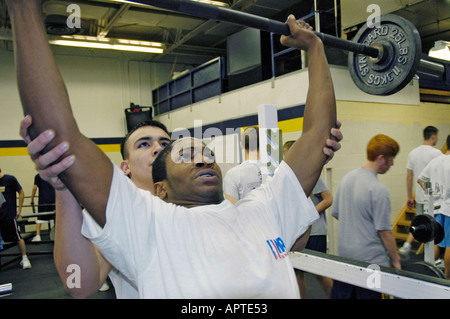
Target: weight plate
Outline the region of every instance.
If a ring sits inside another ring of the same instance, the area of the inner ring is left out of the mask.
[[[391,95],[403,89],[412,79],[419,67],[421,56],[421,42],[420,35],[412,23],[405,19],[396,15],[388,14],[380,17],[380,22],[379,27],[369,27],[366,23],[357,33],[352,41],[369,46],[382,47],[383,55],[378,60],[365,55],[349,52],[348,61],[348,65],[349,71],[354,82],[361,90],[369,94],[376,95]]]
[[[434,239],[434,244],[438,244],[444,239],[445,233],[443,227],[432,216],[425,214],[417,215],[413,218],[411,224],[411,228],[413,236],[417,241],[425,243],[430,241]]]
[[[423,262],[417,262],[412,264],[402,265],[402,270],[408,271],[421,274],[424,275],[435,277],[443,279],[447,279],[444,273],[439,268],[435,266],[422,261]]]

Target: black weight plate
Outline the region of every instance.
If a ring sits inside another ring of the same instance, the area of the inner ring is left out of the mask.
[[[349,71],[354,82],[361,90],[369,94],[376,95],[391,95],[403,89],[412,79],[419,68],[422,49],[420,35],[412,23],[405,19],[396,15],[388,14],[380,17],[380,27],[369,28],[366,24],[358,31],[353,40],[355,42],[370,46],[373,45],[383,45],[387,53],[381,61],[375,63],[367,56],[350,52],[348,58],[348,65]]]
[[[426,275],[443,279],[446,279],[446,277],[442,270],[435,266],[430,264],[423,261],[422,262],[418,262],[411,264],[406,265],[402,265],[402,270],[408,271],[420,274]]]
[[[441,224],[435,220],[432,216],[425,214],[417,215],[413,218],[411,223],[411,227],[421,228],[412,233],[414,238],[418,241],[424,243],[429,241],[434,240],[434,244],[438,244],[444,239],[445,233],[443,228]]]
[[[432,226],[433,228],[433,223],[432,217],[426,214],[419,214],[421,215],[416,215],[413,219],[411,223],[411,228],[410,230],[416,240],[423,243],[433,240],[434,232]],[[412,228],[416,228],[414,232],[413,233]]]

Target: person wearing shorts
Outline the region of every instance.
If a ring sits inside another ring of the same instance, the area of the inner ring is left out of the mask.
[[[429,162],[427,166],[424,168],[417,181],[425,190],[425,182],[431,182],[432,194],[434,201],[434,206],[439,208],[434,210],[434,218],[444,227],[445,234],[444,238],[437,246],[445,249],[444,259],[445,269],[445,274],[448,280],[450,277],[450,155],[449,147],[450,145],[450,135],[447,136],[447,152]]]
[[[408,154],[407,167],[407,176],[406,180],[407,190],[407,206],[410,210],[415,208],[416,215],[423,214],[424,210],[423,197],[424,199],[424,193],[419,184],[415,183],[415,180],[430,161],[442,154],[435,146],[438,140],[439,129],[433,126],[427,126],[423,131],[423,144],[415,148]],[[404,256],[406,256],[410,253],[414,239],[414,238],[410,232],[407,238],[403,245],[399,249],[399,253]]]
[[[34,208],[34,198],[38,189],[38,213],[53,212],[55,211],[55,191],[53,187],[49,183],[45,181],[37,174],[36,174],[32,191],[31,198],[31,204]],[[41,241],[40,231],[42,223],[49,223],[54,219],[54,215],[48,215],[46,216],[39,216],[36,222],[36,236],[32,240],[33,242],[37,241]]]
[[[0,191],[5,201],[0,205],[0,230],[1,236],[4,242],[17,242],[18,247],[22,256],[21,266],[25,269],[31,268],[31,264],[27,256],[25,243],[17,226],[16,219],[20,216],[24,199],[24,193],[22,187],[14,176],[5,174],[3,174],[0,168]],[[19,207],[17,207],[16,196],[17,192],[19,195]]]

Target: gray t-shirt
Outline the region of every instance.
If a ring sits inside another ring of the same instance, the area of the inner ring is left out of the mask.
[[[312,225],[310,236],[319,235],[327,235],[327,229],[326,216],[325,211],[321,211],[323,212],[319,212],[319,219],[315,222]],[[320,196],[321,193],[329,190],[328,186],[325,183],[321,177],[320,176],[311,194],[311,198],[315,206],[322,201],[321,194]]]
[[[370,170],[362,168],[357,168],[346,175],[340,182],[338,188],[332,207],[332,215],[338,217],[339,221],[338,246],[338,252],[339,256],[384,266],[389,266],[389,261],[383,244],[378,234],[378,231],[391,230],[392,226],[390,218],[391,211],[389,194],[386,188],[377,178],[377,174]]]

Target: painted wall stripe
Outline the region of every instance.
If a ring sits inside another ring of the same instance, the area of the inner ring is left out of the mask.
[[[305,105],[300,105],[292,107],[278,110],[279,126],[283,133],[301,131],[303,128],[303,117]],[[220,129],[221,132],[226,133],[226,128],[238,129],[236,128],[258,125],[258,115],[253,115],[225,121],[218,123],[209,124],[202,127],[203,132],[207,129],[212,127]],[[0,141],[0,157],[11,156],[28,156],[26,145],[22,140],[6,140],[4,141]],[[105,152],[120,152],[120,142],[123,138],[92,138],[91,140],[98,145],[100,149]],[[193,137],[193,128],[189,129]]]

